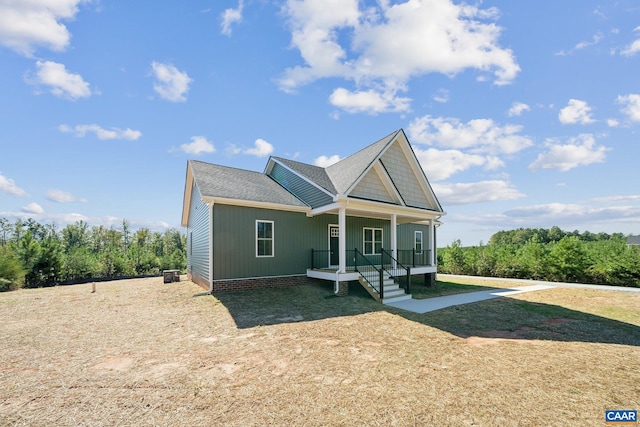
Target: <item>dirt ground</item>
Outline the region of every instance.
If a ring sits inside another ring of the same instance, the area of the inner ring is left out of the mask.
[[[348,297],[332,297],[332,284],[283,289],[195,296],[203,290],[189,281],[163,285],[161,277],[98,283],[94,294],[90,284],[0,293],[0,426],[185,426],[208,425],[255,426],[348,426],[603,426],[605,409],[640,409],[640,296],[604,291],[554,289],[456,307],[420,315],[382,306],[354,288]]]

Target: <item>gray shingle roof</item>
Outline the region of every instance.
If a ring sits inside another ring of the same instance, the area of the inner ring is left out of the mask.
[[[193,160],[189,160],[195,181],[202,196],[225,198],[229,199],[271,203],[301,207],[305,207],[305,204],[283,188],[269,177],[263,173],[245,170]]]
[[[640,235],[635,236],[633,235],[629,235],[627,239],[627,245],[640,245]]]
[[[328,191],[332,194],[336,194],[336,190],[327,173],[325,168],[278,157],[272,157],[286,166]]]
[[[375,160],[381,152],[395,137],[402,130],[397,130],[376,142],[325,169],[339,194],[344,194],[362,174]]]

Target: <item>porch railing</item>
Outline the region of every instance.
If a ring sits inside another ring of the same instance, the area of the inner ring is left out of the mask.
[[[311,249],[311,269],[329,269],[333,267],[335,269],[336,265],[331,264],[331,250],[323,250]],[[353,250],[346,250],[346,267],[350,270],[355,264],[355,254]]]
[[[384,297],[384,270],[375,266],[369,259],[356,248],[354,251],[354,268],[367,283],[379,296],[381,301]],[[373,277],[376,277],[378,281],[378,287],[375,286],[375,281],[372,281]]]
[[[385,270],[394,280],[400,286],[405,289],[406,293],[410,294],[411,272],[411,267],[406,267],[401,263],[389,252],[384,249],[381,249],[381,268]]]
[[[421,251],[417,251],[414,249],[397,249],[396,254],[397,262],[407,267],[415,268],[421,266],[431,266],[431,250],[425,249]],[[331,265],[331,250],[326,250],[311,249],[311,269],[328,269],[333,267],[335,269],[336,265]],[[355,250],[346,250],[346,265],[347,269],[352,270],[356,262]],[[371,263],[377,265],[383,264],[383,255],[379,254],[366,255],[367,260]],[[361,256],[365,255],[360,252]]]
[[[329,268],[330,260],[330,250],[321,250],[311,249],[311,270]]]
[[[431,266],[431,249],[424,249],[421,251],[417,251],[414,249],[409,249],[407,250],[397,250],[397,258],[402,264],[410,266],[414,268],[417,266]]]

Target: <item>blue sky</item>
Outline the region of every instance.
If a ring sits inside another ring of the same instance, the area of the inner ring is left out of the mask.
[[[262,172],[270,154],[325,166],[403,127],[446,213],[438,235],[440,247],[459,239],[467,246],[487,241],[494,232],[521,227],[560,227],[567,230],[640,234],[640,138],[640,4],[636,1],[547,0],[536,2],[492,1],[462,3],[448,0],[372,1],[338,0],[216,0],[136,2],[117,0],[31,0],[27,2],[0,1],[0,216],[54,222],[60,227],[80,219],[94,225],[118,226],[124,217],[134,226],[161,230],[179,226],[187,158]]]

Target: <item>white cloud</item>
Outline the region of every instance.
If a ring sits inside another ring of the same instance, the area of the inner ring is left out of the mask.
[[[640,94],[630,94],[626,95],[621,95],[617,97],[617,102],[623,106],[621,111],[629,117],[633,121],[640,121]]]
[[[65,65],[50,61],[37,61],[36,65],[38,69],[34,77],[28,76],[25,79],[27,83],[37,85],[44,85],[50,87],[50,92],[56,96],[71,100],[88,97],[92,94],[89,84],[83,80],[82,76],[67,71]]]
[[[554,224],[571,224],[575,226],[581,224],[592,224],[595,222],[613,222],[617,223],[634,221],[639,223],[640,213],[640,206],[618,206],[594,207],[587,204],[582,204],[572,203],[568,204],[560,203],[545,204],[521,207],[509,210],[504,213],[506,217],[514,221],[522,221],[527,222],[531,220],[535,221],[539,223]]]
[[[288,0],[283,9],[288,18],[292,34],[292,46],[298,49],[307,66],[297,66],[286,70],[284,76],[280,81],[281,89],[288,92],[317,79],[327,77],[348,76],[352,74],[352,68],[341,61],[346,58],[347,54],[338,42],[338,30],[345,28],[355,28],[358,24],[360,13],[357,0]]]
[[[639,39],[637,40],[636,40],[624,49],[620,53],[626,56],[630,56],[634,55],[639,52],[640,52],[640,39]]]
[[[433,184],[434,191],[443,205],[451,205],[501,201],[506,200],[513,200],[525,197],[525,195],[513,187],[510,183],[500,180],[491,180],[472,183],[455,183],[451,184],[445,183],[437,183]]]
[[[599,32],[592,37],[592,40],[586,41],[582,41],[578,43],[571,49],[567,51],[561,50],[555,53],[556,56],[566,56],[574,53],[575,51],[584,49],[597,44],[604,39],[603,33]]]
[[[255,142],[254,148],[244,150],[243,153],[249,155],[253,155],[259,157],[264,157],[271,154],[274,150],[273,145],[264,140],[259,138]]]
[[[225,10],[222,14],[221,32],[225,35],[230,36],[232,32],[231,26],[235,23],[240,23],[242,20],[243,0],[239,0],[238,7],[237,9],[229,8]]]
[[[537,159],[529,165],[529,169],[534,171],[541,170],[555,169],[564,172],[579,166],[586,166],[595,163],[605,162],[606,152],[611,149],[603,146],[596,146],[595,138],[590,134],[582,134],[577,137],[570,138],[567,144],[560,144],[554,139],[547,140],[545,144],[548,148],[546,152],[538,155]]]
[[[570,99],[567,106],[560,110],[558,117],[560,122],[564,124],[577,124],[575,123],[586,124],[593,123],[594,121],[591,117],[591,109],[585,101],[574,99]]]
[[[634,55],[639,52],[640,52],[640,39],[637,39],[634,41],[621,51],[621,54],[626,56],[630,56]],[[634,29],[634,33],[640,31],[640,26],[639,26]]]
[[[173,102],[186,102],[186,95],[189,90],[189,86],[193,80],[184,72],[179,71],[176,67],[170,64],[163,64],[155,61],[150,65],[152,65],[154,76],[156,80],[153,87],[155,92],[163,99]]]
[[[88,133],[94,133],[97,138],[101,140],[105,140],[124,139],[133,141],[139,139],[143,134],[139,131],[128,128],[123,130],[118,128],[105,129],[96,124],[85,124],[83,125],[77,125],[73,127],[66,125],[59,125],[59,131],[67,133],[72,133],[77,137],[84,137]]]
[[[617,119],[609,118],[611,119],[607,119],[606,122],[609,127],[615,127],[619,126],[619,122]]]
[[[91,0],[45,0],[11,1],[0,1],[0,44],[5,46],[25,56],[31,57],[37,45],[56,51],[62,51],[69,45],[70,34],[67,28],[61,21],[66,20],[72,20],[78,12],[78,5]]]
[[[603,203],[608,204],[612,203],[631,202],[640,202],[640,195],[617,195],[613,196],[609,196],[590,199],[596,203]]]
[[[450,95],[448,90],[444,89],[439,89],[432,97],[434,101],[441,103],[447,103],[450,99]]]
[[[334,164],[341,160],[340,156],[339,155],[335,155],[327,156],[323,155],[316,158],[313,163],[316,167],[317,166],[325,168]]]
[[[408,111],[411,100],[410,98],[400,97],[396,97],[396,91],[389,91],[381,93],[373,89],[362,91],[351,92],[343,88],[337,88],[330,96],[329,100],[331,104],[344,110],[349,113],[359,113],[363,112],[371,114],[375,114],[385,112],[397,112]]]
[[[190,154],[198,155],[202,153],[212,153],[216,151],[214,145],[203,136],[193,136],[190,143],[186,144],[182,144],[180,147],[183,152]]]
[[[521,102],[514,102],[508,111],[508,116],[511,117],[515,116],[519,116],[525,111],[531,111],[531,109],[529,105]]]
[[[0,192],[8,193],[9,194],[20,197],[26,196],[27,194],[23,189],[17,186],[13,180],[4,176],[0,173]]]
[[[427,176],[432,181],[439,181],[448,178],[456,173],[466,170],[472,167],[478,167],[483,166],[487,169],[495,169],[505,164],[502,161],[494,157],[487,157],[474,154],[468,154],[458,150],[441,150],[430,148],[424,151],[418,147],[414,146],[414,152]]]
[[[287,0],[283,10],[288,19],[292,36],[291,45],[301,53],[304,64],[286,69],[279,83],[281,89],[289,93],[320,78],[336,77],[352,80],[357,87],[355,91],[334,91],[334,97],[342,95],[344,106],[358,112],[385,111],[406,111],[406,99],[401,102],[402,108],[391,102],[392,108],[380,106],[381,98],[373,95],[371,88],[378,94],[395,94],[413,77],[435,72],[451,76],[470,68],[494,75],[494,84],[501,85],[510,83],[520,70],[511,51],[498,46],[501,28],[493,22],[497,15],[497,9],[481,9],[476,6],[454,4],[451,0],[413,0],[392,4],[388,1],[380,1],[375,7],[368,7],[355,0]],[[347,98],[349,94],[365,94],[369,97]],[[340,43],[344,39],[351,43]],[[368,108],[362,104],[371,103]]]
[[[66,225],[75,223],[82,220],[92,226],[118,227],[122,224],[123,218],[114,216],[96,217],[91,217],[78,213],[68,213],[52,214],[44,212],[40,213],[20,212],[14,212],[6,211],[0,213],[0,217],[25,220],[32,218],[40,222],[50,222],[63,227]],[[132,229],[143,228],[148,228],[152,231],[163,231],[171,227],[169,224],[163,221],[157,221],[139,220],[127,218]]]
[[[415,119],[409,124],[408,132],[413,143],[425,144],[438,146],[443,148],[466,149],[473,153],[498,154],[513,154],[534,144],[530,138],[517,134],[522,130],[522,126],[508,124],[504,126],[500,126],[490,119],[475,119],[465,123],[455,118],[435,118],[428,115]]]
[[[70,193],[57,189],[52,189],[47,191],[46,198],[51,201],[58,203],[81,202],[85,202],[88,200],[78,198]]]
[[[573,203],[550,203],[517,207],[501,213],[477,213],[473,215],[452,215],[450,222],[471,223],[477,227],[484,226],[490,226],[493,231],[509,229],[519,227],[539,227],[548,228],[553,224],[569,230],[581,229],[595,232],[608,230],[609,233],[620,232],[626,229],[632,234],[640,225],[640,196],[614,196],[610,197],[599,198]],[[598,202],[605,205],[597,206]]]
[[[25,213],[34,214],[42,214],[44,213],[44,209],[38,204],[34,202],[31,203],[21,208],[21,211]]]
[[[226,151],[227,155],[231,156],[239,154],[242,152],[242,149],[235,144],[229,143],[225,151]]]
[[[582,41],[577,44],[574,48],[576,50],[580,50],[594,45],[599,43],[603,38],[603,37],[602,33],[596,33],[593,37],[591,41]]]

